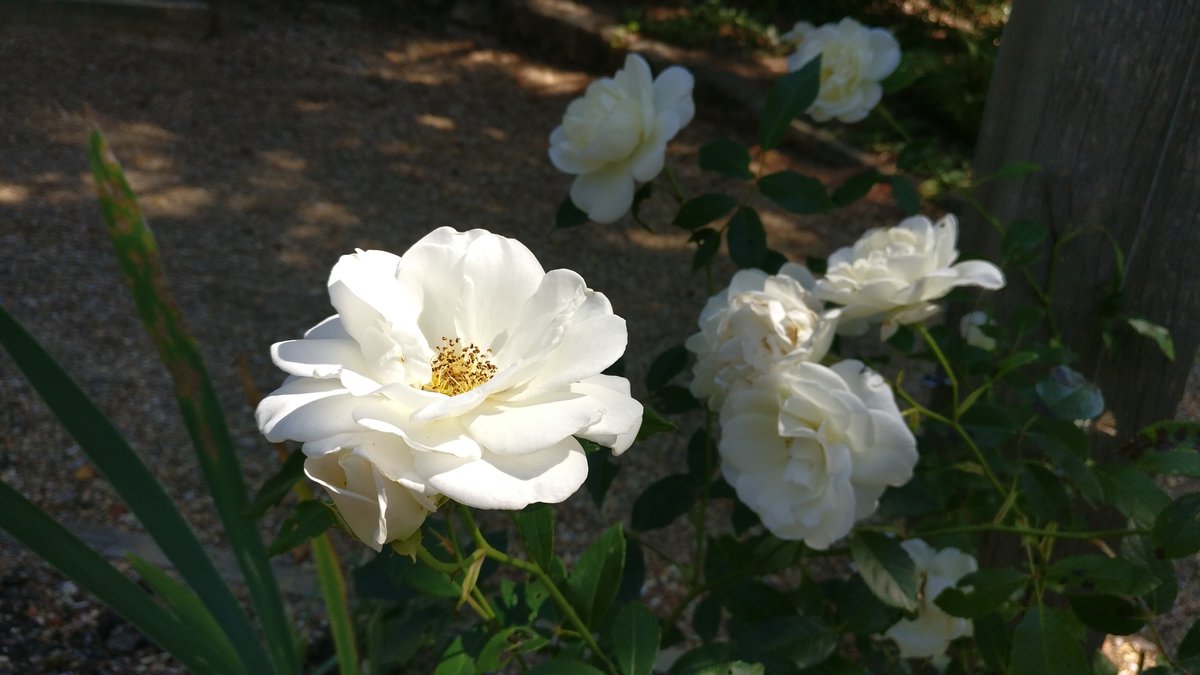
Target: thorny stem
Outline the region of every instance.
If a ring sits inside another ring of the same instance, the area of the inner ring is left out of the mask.
[[[469,529],[478,550],[482,550],[487,557],[515,568],[533,576],[546,588],[547,592],[576,632],[597,658],[601,660],[612,675],[618,675],[619,671],[610,659],[600,648],[591,632],[561,591],[545,571],[536,562],[511,556],[491,546],[478,527],[468,507],[460,505],[459,513]]]

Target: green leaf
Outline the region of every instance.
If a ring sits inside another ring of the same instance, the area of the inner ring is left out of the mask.
[[[922,76],[922,70],[915,66],[910,56],[906,54],[901,59],[900,63],[897,68],[880,83],[885,93],[894,93],[902,90],[908,87]]]
[[[689,475],[697,487],[701,487],[710,481],[713,471],[718,467],[718,461],[715,456],[715,441],[710,440],[705,429],[700,427],[693,435],[689,441],[687,448],[687,463]]]
[[[993,671],[1002,672],[1007,671],[1008,657],[1011,650],[1011,635],[1005,620],[997,614],[989,614],[973,621],[974,639],[985,662]]]
[[[853,534],[849,542],[853,559],[864,581],[884,603],[910,611],[918,608],[918,597],[919,581],[914,562],[905,549],[896,540],[876,532],[863,531]]]
[[[1151,592],[1142,597],[1151,613],[1162,614],[1170,610],[1174,605],[1179,589],[1174,564],[1156,553],[1154,544],[1149,536],[1133,536],[1122,538],[1117,552],[1123,559],[1138,565],[1153,574],[1161,583]]]
[[[760,192],[786,210],[799,214],[809,214],[822,213],[832,208],[833,204],[823,183],[817,179],[790,171],[783,171],[762,177],[758,182],[758,188]]]
[[[1167,558],[1180,558],[1200,551],[1200,493],[1192,493],[1184,495],[1167,505],[1158,515],[1154,523],[1151,535],[1157,551]]]
[[[874,168],[868,169],[845,180],[832,194],[832,204],[838,207],[845,207],[866,196],[877,183],[886,182],[886,177]]]
[[[1149,448],[1165,451],[1178,450],[1185,451],[1200,452],[1200,423],[1183,421],[1165,420],[1150,425],[1142,429],[1133,443],[1133,449],[1138,450]]]
[[[702,408],[699,401],[693,396],[688,388],[678,385],[667,385],[655,392],[652,399],[652,403],[655,409],[665,414],[679,414]]]
[[[278,504],[288,493],[295,484],[303,478],[305,457],[304,452],[295,449],[288,457],[277,472],[266,480],[251,504],[246,510],[246,518],[259,518],[270,508]]]
[[[696,485],[688,474],[675,474],[661,479],[648,486],[635,500],[632,511],[631,522],[633,529],[644,532],[668,526],[678,517],[688,512],[696,498]]]
[[[298,503],[292,513],[281,524],[279,533],[268,549],[268,555],[274,556],[288,551],[316,536],[334,525],[335,520],[331,510],[319,501],[314,499]]]
[[[244,672],[242,665],[222,663],[200,636],[152,599],[150,595],[120,572],[104,558],[88,547],[72,533],[14,490],[6,482],[0,481],[0,528],[51,564],[82,588],[89,592],[190,669],[198,673]]]
[[[1083,375],[1064,365],[1053,367],[1046,376],[1037,382],[1035,389],[1040,403],[1051,416],[1065,420],[1079,420],[1092,419],[1100,415],[1104,409],[1104,400],[1099,388],[1087,380]]]
[[[740,144],[728,139],[718,139],[701,147],[699,151],[699,164],[702,169],[722,174],[737,179],[752,179],[754,174],[749,170],[750,155],[747,149]]]
[[[1200,478],[1200,455],[1192,450],[1174,450],[1165,452],[1151,451],[1142,456],[1136,463],[1137,468],[1150,474],[1159,475],[1181,476],[1191,478]]]
[[[1036,262],[1042,254],[1042,244],[1049,236],[1050,232],[1048,228],[1039,222],[1028,219],[1020,219],[1008,225],[1004,233],[1002,241],[1002,259],[1006,267],[1022,267]]]
[[[652,227],[640,217],[640,210],[644,202],[652,196],[654,188],[652,181],[644,184],[636,190],[632,203],[631,212],[634,221],[648,231],[653,231]]]
[[[62,368],[4,309],[0,306],[0,342],[56,417],[150,534],[187,583],[195,590],[226,631],[248,668],[257,672],[269,672],[271,668],[266,654],[254,635],[253,627],[192,530],[149,469],[116,428]]]
[[[605,675],[604,672],[588,664],[569,657],[560,656],[548,661],[544,662],[526,671],[526,675]]]
[[[649,367],[645,380],[647,389],[652,392],[666,386],[673,379],[685,370],[688,364],[689,354],[688,350],[682,345],[678,345],[669,348],[658,355]]]
[[[720,249],[721,237],[717,231],[709,228],[702,228],[695,231],[692,238],[699,243],[693,258],[692,270],[697,271],[709,265]]]
[[[587,456],[589,474],[585,480],[585,486],[594,503],[598,509],[602,508],[605,497],[613,481],[619,472],[620,465],[613,460],[609,452],[591,452]]]
[[[732,646],[726,643],[710,643],[693,649],[682,655],[671,667],[669,671],[670,675],[730,675],[733,663]]]
[[[476,670],[474,660],[466,651],[461,636],[455,638],[443,653],[434,671],[434,675],[476,675]]]
[[[1162,326],[1140,318],[1128,318],[1127,323],[1138,333],[1155,341],[1163,355],[1170,361],[1175,361],[1174,344],[1168,329]]]
[[[1148,475],[1130,465],[1122,464],[1097,466],[1095,472],[1104,489],[1106,499],[1139,527],[1150,527],[1163,509],[1170,503],[1170,499]]]
[[[756,212],[749,208],[740,208],[729,221],[727,235],[730,257],[739,268],[743,269],[759,267],[764,262],[767,252],[767,242],[765,230]]]
[[[617,523],[605,531],[582,553],[568,577],[567,588],[571,602],[584,622],[590,626],[595,625],[606,612],[620,585],[625,559],[625,540],[621,524]]]
[[[91,167],[109,234],[121,268],[131,288],[139,316],[173,379],[174,394],[189,432],[207,486],[241,570],[277,669],[293,673],[301,669],[293,626],[284,609],[283,601],[255,522],[243,516],[247,504],[246,489],[233,442],[220,403],[195,340],[188,331],[166,285],[165,274],[154,239],[120,167],[99,131],[93,131],[91,139]],[[254,631],[234,614],[212,611],[244,658],[250,657]],[[207,603],[210,590],[198,588],[184,575]]]
[[[899,175],[895,175],[891,177],[890,184],[895,202],[900,209],[904,212],[906,216],[914,216],[919,214],[921,209],[921,199],[916,189],[908,179]]]
[[[1200,620],[1196,620],[1191,626],[1180,642],[1177,653],[1178,659],[1186,664],[1190,662],[1200,661]],[[1189,667],[1194,667],[1189,664]]]
[[[1140,595],[1150,592],[1162,582],[1145,569],[1121,558],[1112,558],[1097,554],[1086,554],[1061,559],[1054,562],[1046,572],[1047,580],[1052,583],[1062,585],[1067,592],[1082,594],[1105,594]]]
[[[733,197],[720,193],[707,193],[688,200],[681,206],[672,223],[676,226],[688,230],[695,230],[722,217],[737,206],[737,202]]]
[[[957,582],[956,587],[943,590],[934,600],[935,604],[950,615],[964,618],[977,619],[995,611],[1028,583],[1028,575],[1009,568],[988,568],[971,573],[963,577]]]
[[[556,212],[554,229],[565,229],[574,227],[585,224],[589,221],[588,215],[577,207],[568,196],[560,205]]]
[[[162,599],[167,606],[194,635],[210,650],[213,660],[237,669],[238,672],[246,672],[239,662],[238,656],[230,640],[200,599],[193,591],[174,579],[159,567],[132,553],[127,553],[126,559],[150,589]]]
[[[710,593],[697,604],[693,612],[693,628],[702,641],[706,643],[713,641],[720,627],[721,619],[721,605],[719,597],[714,593]]]
[[[1073,595],[1068,597],[1068,601],[1078,620],[1086,626],[1104,634],[1127,635],[1137,632],[1146,622],[1144,614],[1138,606],[1129,600],[1111,595]]]
[[[962,424],[969,434],[981,448],[987,449],[1001,447],[1019,431],[1021,425],[1013,418],[1009,407],[995,404],[988,401],[982,401],[972,406],[962,417]]]
[[[1068,673],[1083,673],[1086,669],[1086,661],[1077,639],[1073,636],[1059,610],[1038,606],[1029,609],[1015,629],[1009,663],[1009,672],[1015,675],[1062,675]]]
[[[639,429],[636,440],[640,441],[660,433],[670,432],[676,429],[677,425],[663,418],[659,413],[649,406],[644,406],[642,423]]]
[[[796,668],[805,668],[816,665],[830,656],[836,647],[838,635],[829,625],[816,617],[793,615],[773,618],[748,628],[745,633],[738,636],[739,655],[755,661],[769,661],[772,656],[783,659]]]
[[[768,96],[760,121],[758,132],[759,146],[765,151],[775,147],[780,141],[793,120],[810,107],[816,99],[820,85],[820,71],[821,57],[818,56],[799,69],[776,80]]]
[[[613,651],[617,664],[625,675],[652,675],[659,648],[660,632],[658,621],[643,605],[634,603],[625,605],[618,613],[611,629],[611,641],[613,645]]]
[[[545,504],[533,504],[516,513],[515,518],[517,529],[529,557],[540,567],[545,571],[551,568],[554,556],[555,521],[553,509]]]

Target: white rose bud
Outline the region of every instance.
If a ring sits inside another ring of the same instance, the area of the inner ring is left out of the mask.
[[[982,328],[990,324],[990,318],[985,311],[974,311],[963,316],[960,321],[960,334],[969,345],[988,351],[994,351],[997,345],[996,340],[985,333]]]
[[[709,299],[699,318],[700,332],[689,337],[684,346],[698,356],[690,391],[699,398],[708,398],[710,408],[718,411],[730,391],[747,386],[785,361],[820,361],[828,350],[834,334],[838,310],[824,311],[824,304],[809,293],[815,282],[810,272],[800,264],[786,263],[776,275],[768,275],[760,270],[741,270],[734,275],[729,287]]]
[[[765,527],[780,539],[801,540],[814,549],[824,549],[850,532],[854,522],[873,514],[886,487],[902,485],[911,479],[917,458],[915,438],[904,422],[888,383],[860,362],[848,359],[830,367],[808,362],[791,363],[783,370],[760,378],[753,387],[732,392],[721,410],[722,434],[718,449],[722,459],[722,472],[742,502],[759,515]]]
[[[925,216],[910,217],[894,227],[868,230],[853,246],[839,249],[829,256],[826,276],[816,282],[814,293],[817,297],[844,306],[838,325],[838,333],[854,335],[866,332],[868,322],[881,321],[881,338],[888,339],[900,325],[920,322],[938,313],[940,307],[932,302],[940,299],[957,286],[979,286],[993,291],[1005,285],[1004,275],[994,264],[984,261],[967,261],[954,264],[960,254],[956,248],[957,222],[953,215],[947,215],[935,225]]]
[[[819,95],[807,111],[819,123],[835,118],[842,122],[851,123],[863,120],[882,98],[881,82],[896,69],[900,61],[899,44],[888,31],[877,28],[869,28],[848,17],[835,24],[831,23],[816,27],[804,22],[799,23],[781,37],[785,44],[796,44],[796,51],[787,58],[790,72],[798,70],[818,56],[822,57]]]
[[[936,551],[920,539],[911,539],[901,543],[914,562],[920,580],[919,601],[916,619],[904,619],[890,627],[884,635],[898,643],[902,658],[929,658],[943,655],[952,640],[972,634],[972,624],[970,620],[949,615],[936,605],[934,601],[943,590],[953,587],[964,576],[977,570],[979,565],[974,557],[955,548],[948,548]]]
[[[636,181],[646,182],[655,178],[664,168],[666,144],[694,118],[693,77],[685,68],[672,66],[653,79],[648,63],[638,54],[628,54],[623,68],[612,77],[594,81],[583,96],[570,103],[560,126],[551,132],[549,155],[552,162],[560,171],[577,176],[570,190],[570,199],[596,223],[613,223],[632,207]]]

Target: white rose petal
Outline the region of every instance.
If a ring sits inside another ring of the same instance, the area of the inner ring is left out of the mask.
[[[648,182],[663,170],[667,143],[694,118],[693,78],[687,70],[677,66],[670,67],[654,79],[646,60],[637,54],[629,54],[622,69],[612,77],[593,81],[583,97],[570,102],[561,124],[550,135],[549,158],[560,171],[577,176],[570,190],[570,199],[596,223],[614,222],[631,208],[635,190],[635,181]]]
[[[852,246],[839,249],[829,256],[826,276],[816,282],[813,292],[816,297],[844,306],[838,324],[838,332],[844,334],[862,334],[870,322],[881,322],[881,336],[886,340],[900,325],[921,322],[941,310],[933,301],[939,300],[956,287],[972,285],[994,290],[1004,286],[1005,280],[1002,272],[994,264],[983,261],[967,261],[954,264],[958,256],[956,246],[957,222],[953,215],[947,215],[935,224],[923,216],[910,217],[893,228],[879,228],[868,231]]]
[[[574,493],[587,475],[587,465],[575,435],[623,452],[633,442],[642,420],[642,405],[631,397],[628,380],[599,374],[623,353],[627,339],[625,324],[603,295],[588,288],[579,274],[566,270],[544,271],[530,251],[518,242],[479,229],[462,233],[444,227],[427,235],[402,256],[379,251],[362,251],[342,257],[329,276],[330,298],[339,313],[317,325],[302,339],[275,344],[272,359],[290,377],[258,406],[259,429],[272,441],[302,441],[310,476],[325,486],[357,535],[373,547],[411,534],[442,495],[479,508],[519,509],[532,502],[558,502]]]
[[[882,96],[880,82],[896,69],[900,61],[899,44],[888,31],[877,28],[869,28],[848,17],[836,24],[830,23],[818,27],[802,22],[797,24],[780,38],[786,44],[796,44],[796,51],[788,57],[788,69],[795,72],[817,57],[821,56],[821,71],[820,86],[817,98],[807,111],[815,120],[821,122],[835,118],[843,122],[850,123],[861,121],[879,102]]]
[[[960,334],[968,344],[987,351],[994,351],[997,345],[996,340],[985,333],[982,329],[990,323],[990,318],[985,311],[975,311],[964,315],[960,321]]]
[[[777,275],[769,275],[759,270],[742,270],[735,274],[728,288],[710,298],[699,318],[700,332],[689,337],[684,346],[698,356],[690,389],[695,396],[708,399],[711,409],[719,409],[730,391],[746,386],[784,361],[818,361],[825,357],[833,337],[839,310],[825,311],[823,303],[812,295],[813,277],[803,266],[787,262]]]
[[[850,532],[855,521],[873,514],[879,497],[888,486],[899,486],[911,479],[917,458],[915,438],[904,423],[888,385],[859,361],[847,360],[830,367],[803,361],[790,362],[776,372],[761,376],[752,386],[732,391],[721,410],[722,435],[718,448],[722,461],[722,473],[744,503],[759,515],[765,527],[781,539],[802,540],[811,547],[822,550]]]
[[[919,591],[920,602],[915,619],[904,619],[890,627],[884,634],[898,643],[902,658],[924,658],[937,657],[944,654],[952,640],[972,634],[972,624],[970,620],[949,615],[936,605],[934,599],[944,590],[955,586],[959,579],[979,568],[974,557],[955,548],[948,548],[936,551],[921,539],[905,540],[902,544],[914,562],[921,584]]]

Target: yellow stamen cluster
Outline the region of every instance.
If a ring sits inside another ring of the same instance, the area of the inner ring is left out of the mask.
[[[462,345],[460,338],[449,339],[443,336],[441,345],[436,348],[437,354],[431,362],[432,373],[430,382],[423,386],[421,390],[441,393],[451,397],[473,389],[489,381],[497,373],[497,367],[490,362],[487,355],[491,350],[484,351],[473,343]]]

